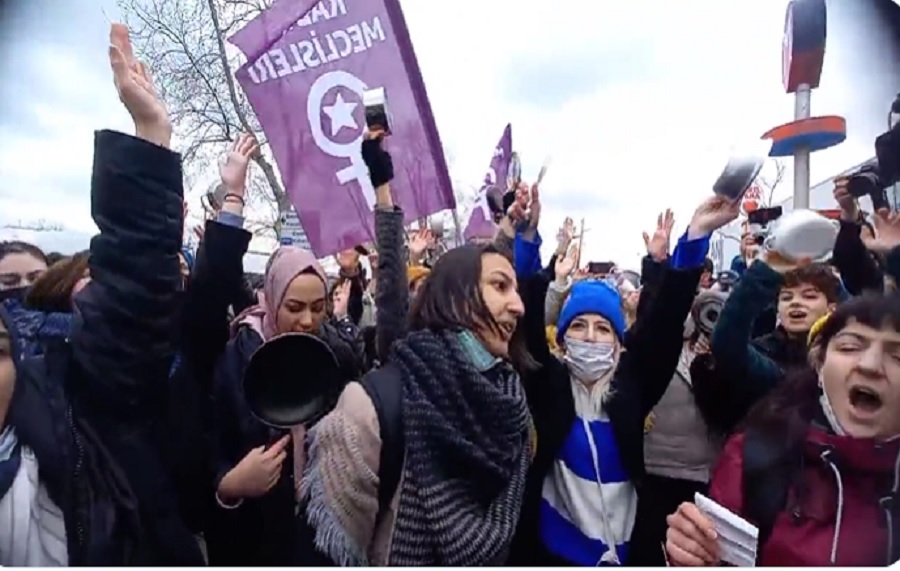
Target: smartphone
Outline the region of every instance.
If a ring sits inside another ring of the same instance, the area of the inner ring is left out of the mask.
[[[587,269],[589,275],[595,275],[604,276],[610,273],[613,268],[615,264],[612,262],[589,262]]]

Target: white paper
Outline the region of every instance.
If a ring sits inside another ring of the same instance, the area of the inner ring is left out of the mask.
[[[718,542],[722,561],[741,567],[754,567],[756,562],[756,556],[758,544],[758,528],[719,504],[701,494],[695,493],[694,504],[711,519],[718,536]]]

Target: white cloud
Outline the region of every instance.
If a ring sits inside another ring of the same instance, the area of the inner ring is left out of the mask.
[[[479,182],[504,124],[512,122],[515,149],[523,156],[526,177],[533,177],[548,154],[554,159],[543,189],[544,211],[541,229],[550,251],[557,226],[566,215],[588,220],[585,259],[612,259],[634,268],[642,246],[641,231],[650,229],[659,210],[672,206],[683,228],[696,204],[708,194],[732,143],[758,136],[769,128],[791,119],[794,104],[781,85],[781,40],[786,0],[601,1],[476,0],[401,0],[444,144],[452,158],[454,179]],[[66,11],[42,10],[16,32],[16,55],[23,63],[3,71],[14,102],[0,119],[0,209],[7,219],[45,218],[82,231],[90,231],[88,188],[91,162],[91,130],[101,127],[128,129],[128,122],[111,86],[105,52],[108,23],[102,10],[115,17],[114,0],[69,0]],[[814,114],[840,113],[848,117],[850,138],[843,146],[813,157],[814,182],[871,156],[871,139],[884,128],[882,117],[899,78],[859,63],[873,58],[872,34],[832,25],[822,87],[812,95]],[[837,23],[850,8],[831,1],[829,8],[846,12],[828,20]],[[789,193],[791,172],[780,189]]]

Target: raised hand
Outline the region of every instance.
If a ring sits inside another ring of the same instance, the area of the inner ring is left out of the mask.
[[[415,232],[412,235],[409,242],[409,250],[410,258],[413,263],[418,263],[422,258],[427,250],[435,245],[435,239],[433,233],[427,229],[420,229]]]
[[[172,128],[165,105],[159,97],[148,72],[146,65],[136,60],[130,40],[128,28],[122,24],[111,24],[110,36],[109,58],[114,78],[114,83],[120,99],[134,120],[137,136],[152,143],[168,148],[170,144]]]
[[[507,214],[508,218],[516,225],[523,221],[525,221],[528,207],[529,194],[527,185],[524,183],[519,183],[518,187],[515,190],[515,199],[508,209]]]
[[[557,233],[557,250],[556,252],[558,256],[564,256],[568,250],[569,246],[574,238],[575,231],[574,222],[571,217],[567,217]]]
[[[863,242],[870,251],[885,253],[900,245],[900,215],[896,212],[890,212],[887,208],[882,208],[875,213],[874,217],[875,237],[863,236]]]
[[[530,209],[528,219],[530,229],[537,229],[540,220],[541,210],[541,203],[539,193],[539,188],[537,183],[532,185],[530,192]]]
[[[220,168],[221,182],[226,186],[228,193],[244,197],[248,167],[251,157],[259,150],[259,146],[253,135],[246,133],[241,133],[233,144],[231,149],[228,153],[225,161]]]
[[[720,196],[712,196],[701,203],[695,211],[688,230],[688,239],[695,239],[708,235],[736,219],[740,213],[740,203]]]
[[[561,282],[566,280],[574,271],[577,263],[578,255],[578,247],[574,244],[568,251],[566,255],[557,257],[554,267],[556,279]]]
[[[839,177],[834,180],[835,186],[833,195],[841,210],[841,219],[846,221],[855,222],[859,216],[859,207],[856,198],[851,195],[848,190],[848,185],[849,179],[846,177]]]
[[[667,259],[669,254],[671,233],[674,226],[674,215],[670,209],[666,209],[664,213],[660,213],[658,216],[656,229],[651,237],[644,231],[643,237],[647,252],[655,262],[661,262]]]
[[[336,318],[342,318],[346,316],[348,312],[351,286],[350,280],[346,280],[338,286],[333,293],[332,297],[333,309],[333,313]]]

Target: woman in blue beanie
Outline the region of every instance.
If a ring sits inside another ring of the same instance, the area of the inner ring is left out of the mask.
[[[640,485],[645,472],[643,456],[644,420],[665,392],[677,366],[683,343],[683,324],[689,312],[700,279],[712,231],[736,219],[739,207],[715,196],[700,205],[659,279],[658,289],[629,331],[627,347],[625,341],[626,322],[617,291],[601,280],[584,280],[573,285],[556,324],[561,360],[550,354],[543,329],[543,295],[527,295],[525,310],[529,349],[541,367],[535,372],[523,376],[538,439],[537,452],[529,474],[519,526],[509,563],[546,566],[627,565],[628,550],[637,511]],[[528,317],[532,310],[540,315],[530,323]]]

